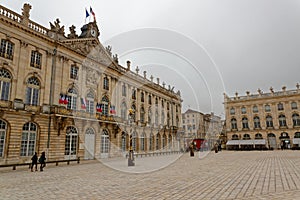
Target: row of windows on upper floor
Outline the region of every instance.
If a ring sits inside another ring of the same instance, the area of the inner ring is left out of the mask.
[[[193,130],[191,129],[195,130],[196,129],[196,125],[194,124],[192,125],[186,125],[188,126],[183,125],[183,129],[186,130]]]
[[[13,54],[14,44],[8,40],[1,39],[0,52],[0,56],[9,59],[13,60]],[[32,51],[31,53],[31,57],[30,66],[41,69],[42,54],[37,51]],[[73,79],[78,80],[79,74],[78,76],[79,71],[79,67],[73,64],[70,68],[70,78]],[[109,90],[109,81],[108,77],[104,77],[103,80],[103,89],[105,90]],[[126,97],[127,95],[127,88],[125,84],[123,84],[122,87],[122,96]],[[144,92],[140,92],[140,98],[141,102],[145,102],[145,97]],[[136,89],[132,89],[132,99],[136,100]],[[152,95],[148,94],[148,104],[152,104]],[[158,99],[156,96],[155,100],[155,104],[158,105]],[[164,100],[161,101],[162,107],[164,107]],[[167,109],[169,110],[170,108],[169,103],[167,103]],[[178,112],[178,107],[176,104],[176,112]]]
[[[284,110],[284,106],[283,103],[278,103],[277,106],[277,110],[281,111]],[[263,107],[265,108],[265,112],[271,112],[271,106],[267,104]],[[298,108],[296,102],[291,102],[291,109],[294,110]],[[258,106],[254,105],[252,108],[252,112],[254,113],[258,113],[259,109],[258,111]],[[243,106],[241,109],[241,113],[243,114],[247,113],[247,111],[246,107]],[[230,114],[232,115],[236,114],[236,112],[235,108],[231,108],[230,110]]]
[[[94,92],[90,91],[85,98],[81,98],[81,108],[92,114],[95,110],[100,113],[104,115],[115,114],[115,106],[112,105],[107,96],[103,96],[100,104],[97,103],[95,108],[95,97]],[[37,77],[31,76],[33,77],[28,78],[26,87],[25,100],[25,104],[29,105],[33,105],[35,106],[39,105],[40,91],[40,82]],[[12,80],[11,74],[7,70],[2,68],[0,71],[0,95],[1,100],[9,100],[10,93],[11,87],[11,78]],[[78,106],[78,92],[76,88],[73,87],[68,90],[68,95],[61,95],[59,101],[60,104],[66,104],[68,109],[73,110],[77,110]],[[125,102],[121,103],[121,118],[126,119],[127,114],[128,110]],[[140,116],[142,124],[145,120],[144,119],[145,111],[143,105],[140,109]],[[151,123],[151,107],[148,110],[148,123]],[[133,116],[135,116],[136,107],[134,102],[131,107],[133,111]],[[170,124],[170,116],[170,112],[167,108],[168,115],[167,113],[167,123]],[[178,112],[176,115],[176,126],[178,126],[179,119]],[[164,111],[162,108],[162,124],[164,124]],[[158,106],[154,117],[158,120]],[[159,124],[156,120],[154,124]],[[169,104],[167,102],[167,107]]]
[[[7,58],[5,59],[13,60],[14,50],[14,45],[11,41],[3,39],[1,40],[0,49],[0,57]],[[33,67],[41,69],[42,59],[42,54],[37,51],[32,51],[31,53],[30,66]]]
[[[292,116],[292,122],[294,127],[300,127],[300,119],[299,114],[295,113]],[[281,127],[285,127],[287,126],[286,117],[285,115],[281,114],[278,118],[279,126]],[[266,118],[265,123],[266,121],[266,127],[269,128],[273,128],[273,119],[271,115],[267,115]],[[257,116],[253,117],[254,129],[260,129],[261,127],[260,118]],[[242,121],[242,129],[249,129],[249,124],[248,119],[247,117],[243,117],[241,123]],[[236,118],[232,118],[231,121],[231,129],[233,130],[237,130],[237,122]]]
[[[190,120],[189,119],[185,120],[184,119],[182,120],[184,125],[186,122],[187,124],[190,123]],[[191,122],[193,123],[195,123],[195,119],[192,119]]]
[[[246,134],[248,133],[242,135],[244,136],[240,139],[246,140],[250,140],[251,138],[250,134]],[[261,133],[256,133],[254,139],[263,139],[263,137]],[[239,140],[240,138],[237,134],[233,134],[231,139],[234,140]],[[286,138],[289,137],[288,134],[289,133],[283,132],[280,137]],[[275,138],[276,137],[275,134],[271,133],[268,133],[267,137],[269,138],[271,137]],[[295,132],[294,137],[295,138],[300,138],[300,132]]]

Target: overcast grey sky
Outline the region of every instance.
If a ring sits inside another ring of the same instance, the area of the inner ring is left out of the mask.
[[[180,90],[183,98],[183,112],[189,107],[206,113],[212,111],[218,114],[223,113],[223,91],[232,97],[236,91],[243,96],[248,89],[252,93],[256,93],[258,88],[268,93],[271,85],[277,92],[284,84],[289,89],[295,89],[295,84],[299,82],[300,50],[300,1],[294,0],[189,0],[170,0],[158,1],[142,0],[80,1],[76,0],[52,1],[31,0],[25,1],[21,0],[1,1],[1,4],[21,14],[23,3],[28,2],[32,5],[31,16],[32,20],[49,28],[49,22],[59,18],[68,34],[68,27],[74,24],[78,34],[85,21],[85,8],[92,7],[96,15],[98,25],[101,33],[100,40],[105,46],[111,43],[113,53],[119,54],[121,65],[126,66],[126,59],[131,60],[133,67],[140,66],[140,74],[147,69],[147,77],[152,76],[160,78],[160,82],[165,81],[167,85],[175,86],[174,91]]]

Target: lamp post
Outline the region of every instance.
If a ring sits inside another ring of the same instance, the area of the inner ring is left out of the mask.
[[[129,142],[129,146],[128,161],[128,166],[135,166],[134,159],[134,152],[132,146],[132,132],[130,135]],[[132,120],[132,116],[134,113],[135,112],[131,109],[129,109],[129,126],[131,127]]]

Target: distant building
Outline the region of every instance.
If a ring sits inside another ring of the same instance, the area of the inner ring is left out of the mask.
[[[131,143],[135,152],[143,152],[179,150],[177,131],[181,124],[181,100],[180,91],[176,92],[160,84],[159,79],[154,82],[152,76],[147,77],[146,71],[140,74],[137,68],[133,73],[129,60],[126,67],[119,65],[117,55],[113,55],[110,47],[103,47],[98,38],[100,34],[96,21],[90,22],[81,28],[81,33],[77,34],[73,25],[69,29],[70,34],[66,35],[64,28],[57,19],[54,23],[50,23],[50,30],[29,19],[31,7],[29,4],[24,4],[22,16],[0,5],[0,126],[0,163],[19,163],[28,162],[35,151],[39,154],[45,150],[47,155],[47,160],[55,160],[75,158],[91,159],[125,155]]]
[[[209,139],[213,144],[213,142],[218,140],[222,130],[222,126],[221,117],[214,115],[214,113],[208,114],[201,113],[201,112],[190,109],[189,109],[184,113],[182,115],[182,126],[184,133],[185,147],[187,147],[190,142],[194,139],[198,138],[199,139]]]
[[[264,93],[259,89],[257,94],[251,94],[248,91],[246,96],[239,96],[237,92],[235,97],[229,97],[224,93],[224,104],[226,115],[226,132],[228,141],[227,146],[228,149],[234,149],[271,148],[275,149],[281,147],[284,143],[284,148],[298,147],[300,142],[300,120],[299,115],[300,111],[299,107],[300,101],[300,92],[299,85],[298,83],[295,90],[286,90],[286,87],[282,87],[282,91],[275,91],[270,87],[270,92]]]

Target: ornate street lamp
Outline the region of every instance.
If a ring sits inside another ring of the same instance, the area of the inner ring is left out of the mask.
[[[134,152],[132,146],[132,132],[129,139],[129,146],[128,161],[128,166],[135,166],[134,159]],[[130,108],[129,111],[129,124],[131,128],[132,125],[132,116],[135,112],[134,110]]]

